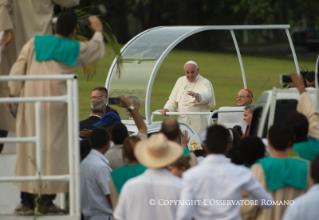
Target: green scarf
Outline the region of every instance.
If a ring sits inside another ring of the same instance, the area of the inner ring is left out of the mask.
[[[308,166],[306,162],[296,159],[292,158],[281,158],[267,157],[258,160],[258,163],[260,163],[264,171],[266,178],[266,180],[269,191],[273,191],[288,185],[305,191],[307,183]]]
[[[80,44],[79,42],[64,38],[52,35],[44,35],[42,36],[35,36],[35,42],[34,40],[35,48],[35,58],[37,62],[48,60],[54,60],[65,64],[71,66],[75,66],[77,62],[78,57],[80,53]]]
[[[311,137],[308,137],[307,141],[294,144],[293,147],[294,151],[299,154],[300,157],[309,161],[312,161],[318,154],[319,156],[319,140]]]
[[[121,190],[126,181],[143,173],[143,172],[148,168],[140,164],[136,164],[134,165],[125,165],[111,172],[111,176],[113,180],[115,186],[119,195],[120,195]]]

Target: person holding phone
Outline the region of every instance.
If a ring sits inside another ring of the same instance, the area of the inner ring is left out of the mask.
[[[200,75],[199,74],[199,69],[197,63],[193,61],[188,61],[184,66],[185,76],[179,78],[176,83],[167,102],[164,107],[161,111],[161,115],[166,116],[166,112],[175,112],[177,108],[179,112],[210,112],[210,109],[215,107],[216,105],[213,87],[210,81]],[[191,125],[198,135],[199,136],[203,133],[206,128],[208,124],[208,115],[180,115],[178,119],[179,121],[183,121]]]

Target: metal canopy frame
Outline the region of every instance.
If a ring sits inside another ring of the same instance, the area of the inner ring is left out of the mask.
[[[183,33],[170,43],[157,59],[149,78],[146,92],[145,103],[145,111],[146,123],[149,124],[151,123],[151,113],[150,106],[152,86],[158,70],[163,61],[170,51],[180,42],[188,37],[200,32],[210,30],[229,30],[233,39],[237,54],[241,70],[244,88],[247,88],[247,84],[246,79],[245,72],[242,59],[239,48],[234,31],[235,30],[246,30],[269,29],[280,29],[285,30],[290,46],[292,53],[297,73],[299,74],[299,67],[296,55],[289,31],[290,25],[227,25],[225,26],[162,26],[146,30],[133,38],[122,48],[121,52],[125,60],[125,53],[134,53],[134,43],[142,39],[147,43],[146,39],[152,41],[151,37],[147,38],[146,35],[156,31],[156,36],[161,33],[184,31]],[[117,57],[116,57],[113,62],[108,74],[105,87],[110,90],[111,82],[113,77],[117,77],[115,69],[116,65]]]

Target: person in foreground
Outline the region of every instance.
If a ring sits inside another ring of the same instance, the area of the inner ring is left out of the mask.
[[[110,136],[108,131],[104,128],[96,128],[91,132],[90,140],[92,145],[92,149],[86,158],[81,162],[80,167],[81,174],[80,178],[81,194],[81,209],[84,216],[84,220],[112,220],[112,215],[113,213],[110,196],[110,191],[108,183],[111,177],[109,172],[113,171],[109,165],[109,161],[104,157],[105,152],[109,151],[110,145]]]
[[[102,32],[103,26],[97,17],[93,16],[89,17],[91,26],[95,33],[90,41],[84,42],[79,42],[71,40],[76,32],[77,18],[76,14],[70,11],[66,11],[59,14],[56,26],[56,34],[52,35],[36,36],[27,42],[22,49],[17,60],[11,69],[10,76],[27,75],[50,75],[54,74],[58,75],[75,73],[79,67],[92,63],[102,58],[105,52]],[[41,117],[42,139],[42,158],[45,162],[42,167],[43,175],[61,175],[69,173],[68,164],[68,156],[67,107],[66,103],[56,102],[44,102],[42,105]],[[70,184],[66,181],[43,181],[40,186],[39,182],[15,182],[21,192],[21,203],[14,212],[17,214],[33,214],[34,204],[34,198],[33,194],[41,193],[43,198],[47,197],[45,204],[39,211],[43,214],[57,214],[61,212],[52,202],[56,193],[66,192]],[[58,96],[65,95],[67,90],[65,81],[56,80],[54,81],[9,81],[8,85],[11,95],[15,97]],[[34,176],[37,172],[38,168],[36,162],[36,149],[34,143],[17,143],[17,160],[15,174],[17,176]],[[31,137],[36,135],[35,130],[35,107],[34,103],[20,103],[17,115],[16,126],[16,133],[17,137]]]
[[[262,202],[264,200],[273,201],[272,197],[253,176],[250,170],[242,166],[238,166],[231,163],[224,155],[227,150],[230,146],[229,139],[229,132],[223,126],[215,125],[208,128],[207,132],[206,143],[203,147],[207,153],[206,158],[196,166],[184,172],[182,176],[182,185],[181,200],[188,200],[192,201],[201,200],[195,205],[183,205],[178,207],[177,220],[184,220],[199,219],[208,220],[212,219],[219,220],[240,220],[239,210],[242,198],[242,190],[248,193],[251,199],[256,201],[260,207],[268,208],[273,206]],[[227,200],[235,201],[235,205],[227,203]],[[219,205],[214,202],[220,201],[224,204]]]
[[[193,61],[188,61],[184,66],[185,76],[179,78],[176,83],[169,97],[169,99],[161,112],[161,115],[165,116],[167,112],[175,112],[177,108],[179,112],[210,112],[210,108],[216,107],[216,105],[213,87],[210,81],[200,75],[198,65]],[[206,128],[208,120],[208,115],[180,115],[178,119],[179,121],[183,121],[191,125],[194,129],[196,133],[200,136]]]
[[[166,167],[182,156],[183,152],[182,148],[176,143],[167,140],[164,134],[158,133],[159,134],[154,134],[148,139],[139,141],[135,147],[134,152],[137,160],[143,165],[149,168],[142,174],[127,181],[122,188],[118,203],[114,213],[114,218],[118,220],[168,220],[175,220],[176,218],[177,204],[165,205],[161,205],[161,201],[166,200],[177,200],[180,198],[181,186],[181,181],[178,177],[171,175]]]
[[[271,157],[265,157],[257,161],[250,169],[255,177],[262,185],[273,197],[275,202],[279,204],[270,209],[256,210],[256,206],[253,210],[248,206],[243,206],[241,212],[247,214],[249,213],[244,211],[250,209],[251,216],[247,215],[247,219],[266,220],[270,219],[275,220],[281,220],[282,217],[288,205],[297,197],[303,194],[311,184],[308,171],[308,166],[307,162],[293,158],[288,158],[286,150],[291,140],[292,133],[292,129],[283,123],[276,123],[270,127],[268,134],[268,143],[271,153]]]
[[[311,166],[311,177],[314,181],[314,185],[309,189],[308,189],[307,193],[295,199],[295,203],[287,208],[282,220],[317,220],[319,215],[319,211],[318,207],[319,201],[319,156],[318,156],[312,161]]]
[[[287,115],[286,122],[293,130],[293,149],[296,154],[300,157],[306,160],[311,161],[317,156],[319,155],[319,113],[314,102],[313,102],[305,88],[302,76],[295,73],[291,73],[290,75],[293,83],[297,88],[300,94],[300,98],[297,107],[297,111],[291,112]]]

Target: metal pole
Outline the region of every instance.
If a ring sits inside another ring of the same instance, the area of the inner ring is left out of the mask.
[[[242,58],[240,52],[236,38],[233,30],[230,30],[234,43],[237,53],[239,62],[241,68],[242,78],[243,78],[244,88],[247,89],[247,84],[245,74]]]
[[[80,164],[80,160],[79,155],[80,157],[79,144],[79,137],[78,133],[79,129],[79,114],[78,85],[78,80],[74,78],[73,83],[73,105],[74,109],[73,111],[74,121],[73,125],[74,135],[73,133],[74,142],[73,146],[74,146],[75,171],[74,175],[75,181],[75,214],[79,216],[81,215],[80,198],[80,170],[79,166]]]
[[[35,103],[35,107],[36,131],[36,167],[38,171],[36,175],[39,179],[41,182],[41,178],[43,174],[42,167],[42,133],[41,114],[41,101],[40,103],[39,101]]]
[[[289,43],[292,53],[296,69],[297,74],[299,75],[300,73],[300,71],[298,63],[297,57],[295,52],[293,43],[288,29],[285,29],[285,30]]]
[[[67,95],[68,99],[67,106],[68,115],[67,113],[68,125],[68,146],[69,152],[68,150],[69,164],[70,179],[69,186],[69,190],[70,212],[70,216],[74,216],[75,212],[75,208],[74,206],[75,202],[74,195],[74,162],[73,151],[72,153],[73,146],[72,129],[73,123],[72,125],[73,117],[73,110],[72,95],[73,91],[72,86],[72,82],[69,80],[67,80]]]

